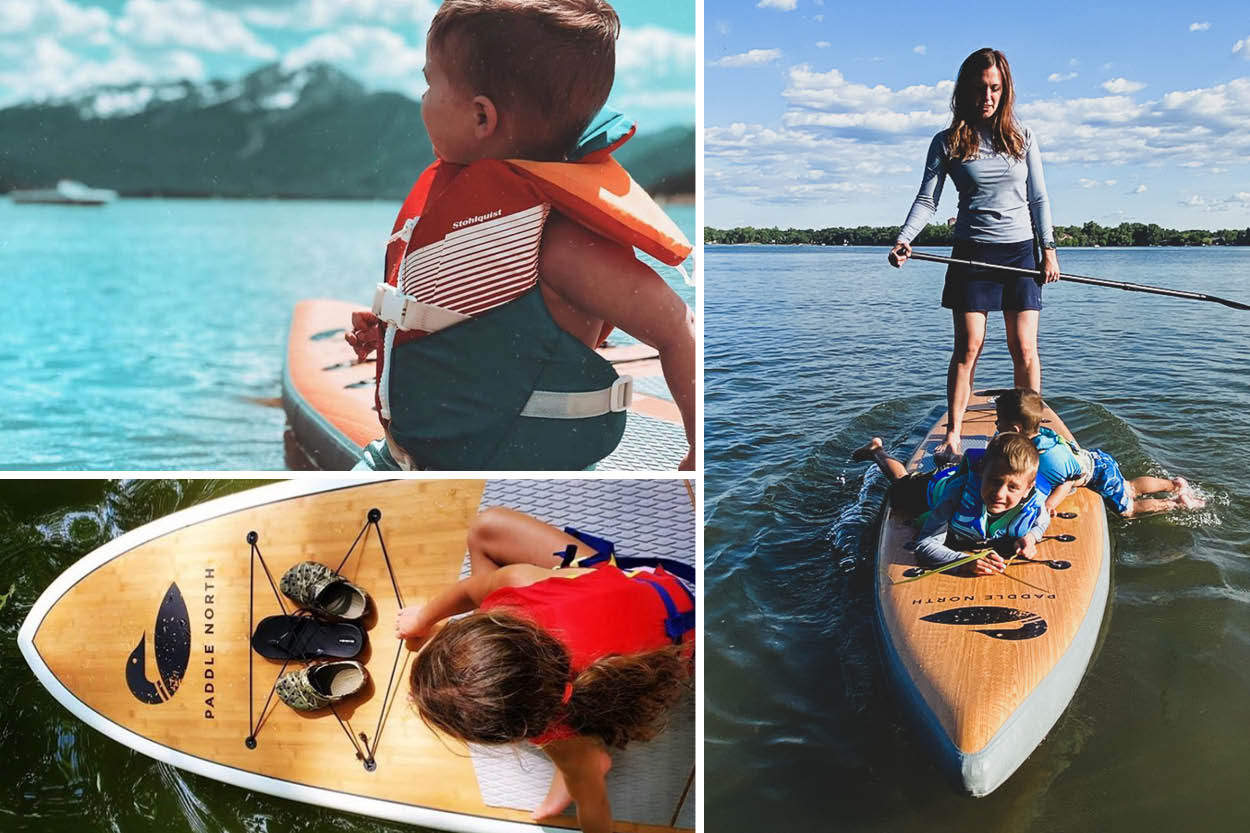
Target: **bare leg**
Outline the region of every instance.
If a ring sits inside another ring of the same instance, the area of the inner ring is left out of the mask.
[[[564,811],[572,801],[572,796],[569,791],[563,775],[557,767],[547,795],[530,816],[535,820],[540,820],[558,815]],[[596,764],[602,768],[602,774],[606,776],[612,765],[610,754],[601,747]]]
[[[856,461],[873,460],[884,474],[892,481],[898,480],[906,475],[906,469],[904,464],[888,455],[883,446],[883,440],[879,437],[873,437],[868,443],[853,452],[852,459]]]
[[[1169,479],[1147,476],[1141,476],[1131,480],[1129,484],[1132,488],[1135,495],[1139,495],[1178,491],[1186,488],[1188,484],[1183,478]]]
[[[976,364],[983,348],[987,315],[983,312],[967,312],[953,311],[954,345],[947,376],[947,394],[948,416],[946,437],[935,451],[935,458],[947,459],[961,452],[961,435],[963,418],[972,390]]]
[[[1123,517],[1133,517],[1181,509],[1197,509],[1205,506],[1205,500],[1192,494],[1187,481],[1183,478],[1166,479],[1144,476],[1129,481],[1127,485],[1132,494],[1129,500],[1129,506]],[[1175,490],[1176,494],[1165,498],[1143,498],[1138,495],[1162,492],[1169,492]]]
[[[587,547],[562,531],[521,512],[502,507],[490,507],[480,513],[470,527],[467,539],[472,573],[477,574],[493,571],[503,566],[520,563],[552,568],[561,564],[561,558],[553,553],[563,552],[569,544],[579,545],[579,556],[590,554]]]
[[[1037,338],[1040,314],[1039,310],[1005,310],[1003,314],[1009,350],[1013,361],[1013,379],[1015,388],[1028,388],[1041,393],[1041,365],[1037,345]]]

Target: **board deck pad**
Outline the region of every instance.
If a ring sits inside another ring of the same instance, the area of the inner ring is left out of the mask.
[[[418,602],[457,580],[464,557],[466,533],[482,502],[483,481],[406,479],[344,483],[318,480],[276,484],[214,500],[166,517],[117,538],[69,567],[36,602],[21,630],[18,644],[41,682],[76,716],[114,739],[160,761],[249,789],[342,810],[448,830],[521,831],[536,829],[524,811],[486,803],[465,744],[430,732],[407,702],[405,683],[412,654],[393,638],[392,625],[400,604],[385,563],[389,557],[405,602]],[[364,692],[335,707],[345,726],[329,711],[299,714],[267,695],[283,664],[251,653],[249,624],[282,611],[263,568],[277,581],[289,566],[308,559],[336,566],[350,551],[341,573],[369,593],[374,607],[361,623],[370,642],[358,658],[370,673]],[[671,828],[635,822],[614,806],[619,831],[665,831]],[[368,769],[350,738],[364,734],[375,764]],[[576,827],[571,817],[543,822],[548,827]],[[371,508],[382,512],[376,528],[366,522]],[[253,555],[247,536],[254,531],[260,556]]]
[[[352,312],[365,310],[357,304],[332,300],[305,300],[296,304],[288,336],[283,378],[283,403],[292,437],[309,460],[325,470],[348,470],[360,460],[363,446],[383,435],[374,404],[375,360],[359,362],[342,337]],[[597,464],[597,471],[675,470],[688,449],[680,414],[665,383],[657,352],[643,343],[602,347],[598,352],[622,374],[635,377],[634,400],[629,409],[624,437],[616,450]]]
[[[1011,565],[1005,575],[975,578],[951,573],[933,574],[902,584],[919,567],[911,548],[918,531],[913,523],[887,506],[881,524],[876,572],[878,625],[887,662],[904,701],[936,746],[940,762],[966,792],[980,796],[994,790],[1023,762],[1050,729],[1072,697],[1093,652],[1108,593],[1110,562],[1109,535],[1102,499],[1092,491],[1080,487],[1057,508],[1065,517],[1053,517],[1045,536],[1074,535],[1075,541],[1044,540],[1033,563]],[[995,413],[992,399],[974,395],[963,422],[963,449],[985,447],[994,432]],[[907,464],[910,471],[933,469],[932,450],[944,439],[946,415],[941,416]],[[1071,433],[1048,407],[1042,424],[1071,439]]]
[[[663,557],[694,565],[695,533],[693,506],[682,480],[495,480],[486,484],[481,507],[500,505],[523,511],[557,527],[571,526],[613,541],[623,557]],[[651,824],[693,828],[695,820],[694,766],[693,753],[696,744],[694,702],[690,697],[672,713],[666,730],[651,742],[613,751],[613,767],[607,777],[608,793],[614,814],[623,812],[628,818]],[[469,744],[476,773],[486,804],[523,809],[535,807],[545,796],[555,769],[548,758],[529,743],[500,748]],[[469,575],[468,555],[461,565],[461,577]]]

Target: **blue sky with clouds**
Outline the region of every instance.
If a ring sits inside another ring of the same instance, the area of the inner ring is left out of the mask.
[[[90,86],[181,79],[235,78],[259,66],[276,61],[292,66],[316,60],[331,62],[374,89],[396,89],[416,98],[423,92],[424,36],[438,0],[0,0],[0,107],[29,99],[67,96]],[[622,0],[615,4],[623,22],[616,83],[610,103],[636,117],[642,131],[695,122],[695,0]]]
[[[901,224],[914,197],[930,137],[949,124],[949,99],[958,66],[969,53],[986,45],[1002,50],[1010,60],[1018,96],[1017,117],[1039,135],[1055,223],[1147,221],[1178,228],[1242,228],[1250,226],[1250,7],[1242,0],[1185,4],[1154,2],[1061,2],[1022,4],[958,4],[893,0],[882,4],[836,0],[706,0],[705,220],[710,226],[773,225],[805,227]],[[957,194],[948,186],[939,209],[940,219],[955,215]]]

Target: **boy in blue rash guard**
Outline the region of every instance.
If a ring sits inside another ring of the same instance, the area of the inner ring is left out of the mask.
[[[1018,388],[1001,394],[996,400],[997,430],[1004,432],[1019,432],[1030,438],[1040,454],[1037,489],[1046,494],[1045,507],[1052,516],[1059,505],[1076,487],[1085,486],[1099,494],[1116,513],[1125,518],[1178,509],[1198,509],[1206,502],[1193,494],[1187,481],[1181,477],[1169,479],[1147,476],[1125,480],[1118,464],[1110,454],[1098,449],[1084,449],[1041,425],[1044,403],[1037,391]],[[1146,498],[1139,495],[1163,492],[1174,493],[1165,498]]]
[[[875,437],[852,455],[855,460],[873,460],[892,482],[887,496],[896,510],[917,513],[927,508],[931,511],[919,534],[916,549],[917,561],[924,567],[938,567],[963,557],[969,552],[988,548],[996,550],[962,568],[969,575],[990,575],[1004,571],[1006,564],[999,550],[1013,551],[1031,559],[1051,519],[1044,506],[1044,497],[1035,486],[1039,454],[1028,438],[1015,432],[996,435],[983,454],[975,455],[975,461],[924,473],[907,474],[904,465],[886,454],[881,439]]]

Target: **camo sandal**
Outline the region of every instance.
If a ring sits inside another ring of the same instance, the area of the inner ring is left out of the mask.
[[[353,660],[340,660],[317,663],[283,674],[276,682],[275,689],[279,698],[291,708],[300,711],[313,711],[328,707],[360,691],[367,680],[367,673],[363,665]]]
[[[268,659],[305,661],[326,657],[353,658],[363,649],[364,635],[359,626],[348,622],[323,622],[311,616],[276,615],[262,619],[251,639],[252,648],[259,654]]]
[[[362,618],[368,607],[368,597],[364,590],[348,581],[325,565],[314,561],[305,561],[292,566],[282,577],[279,585],[282,592],[303,607],[326,616],[352,620]]]

